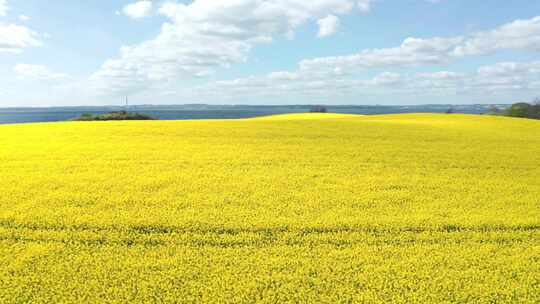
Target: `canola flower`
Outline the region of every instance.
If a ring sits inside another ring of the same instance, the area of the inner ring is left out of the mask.
[[[422,114],[367,116],[328,114],[295,114],[243,120],[42,123],[0,126],[0,303],[282,303],[539,303],[540,299],[540,121],[498,117]]]

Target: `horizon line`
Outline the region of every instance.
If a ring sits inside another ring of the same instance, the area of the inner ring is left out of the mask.
[[[238,107],[242,106],[247,107],[308,107],[313,106],[336,107],[409,107],[432,106],[488,106],[507,105],[511,105],[514,103],[474,103],[468,104],[458,103],[454,104],[450,103],[440,104],[432,104],[428,103],[424,104],[334,104],[324,104],[320,103],[304,104],[224,104],[191,103],[190,103],[184,104],[134,104],[127,106],[127,108],[134,107],[162,107],[198,106],[231,107]],[[0,106],[0,109],[32,109],[55,108],[103,108],[107,107],[114,108],[126,108],[126,105],[76,105],[54,106],[50,106]]]

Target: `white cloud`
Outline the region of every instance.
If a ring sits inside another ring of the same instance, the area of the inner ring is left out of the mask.
[[[500,49],[516,49],[536,51],[540,51],[540,16],[534,18],[525,20],[518,20],[504,25],[491,31],[480,32],[473,35],[462,45],[456,47],[455,55],[459,56],[476,55],[481,55],[490,53]]]
[[[278,0],[272,1],[242,0],[217,1],[213,0],[196,0],[189,4],[167,2],[160,7],[159,12],[171,20],[162,25],[161,31],[156,38],[134,46],[122,47],[119,58],[106,61],[100,70],[90,77],[97,89],[108,90],[113,93],[136,91],[152,85],[152,82],[176,81],[181,78],[212,74],[218,68],[245,61],[252,48],[259,44],[272,42],[275,36],[285,36],[292,38],[296,29],[301,25],[309,21],[315,21],[330,14],[338,15],[351,12],[355,6],[354,0],[320,0],[309,2],[302,0]]]
[[[309,95],[322,94],[338,94],[350,91],[387,89],[390,87],[399,87],[404,83],[401,74],[388,72],[382,73],[370,79],[352,79],[341,77],[321,77],[318,75],[307,73],[273,72],[264,77],[259,77],[253,76],[226,81],[217,81],[200,89],[200,93],[205,94],[208,92],[221,92],[222,96],[242,96],[245,98],[249,97],[249,94],[278,95],[285,93],[290,94],[305,94]]]
[[[424,78],[432,79],[453,80],[461,79],[465,76],[464,75],[463,73],[459,73],[446,71],[439,71],[441,72],[429,73],[422,73],[418,74],[419,77]]]
[[[536,85],[540,79],[540,61],[534,61],[530,62],[502,62],[490,65],[480,67],[476,72],[470,73],[440,72],[428,74],[419,74],[417,78],[413,79],[410,83],[411,88],[419,92],[426,92],[443,89],[447,90],[460,91],[465,94],[470,93],[489,95],[495,95],[504,92],[517,92],[521,93],[526,92],[535,93]]]
[[[358,0],[357,4],[360,11],[365,12],[369,12],[371,9],[371,4],[372,0]]]
[[[530,89],[537,89],[536,84],[540,79],[540,61],[534,61],[530,62],[502,62],[492,65],[480,67],[476,74],[478,79],[474,82],[478,85],[487,86],[490,89],[485,91],[501,88],[510,89],[521,89],[525,90]]]
[[[307,3],[302,0],[277,0],[271,1],[243,0],[216,1],[212,0],[196,0],[188,4],[166,2],[158,9],[159,13],[168,18],[157,37],[136,45],[122,47],[117,58],[105,61],[100,70],[91,76],[91,87],[109,96],[128,94],[148,90],[177,88],[182,79],[211,75],[220,68],[226,68],[234,64],[246,62],[253,47],[265,43],[270,43],[278,36],[284,36],[292,39],[297,28],[308,22],[318,22],[320,29],[319,36],[331,35],[337,31],[340,15],[350,13],[357,7],[370,9],[371,1],[343,0],[319,0]],[[467,76],[458,73],[445,71],[415,76],[411,85],[406,85],[410,78],[403,75],[387,72],[370,79],[357,80],[352,78],[353,73],[363,69],[386,67],[390,68],[421,65],[437,65],[450,63],[464,56],[485,54],[500,49],[521,49],[540,52],[540,17],[527,20],[519,20],[489,31],[454,37],[407,38],[399,46],[391,48],[367,49],[352,55],[315,58],[301,61],[298,70],[271,73],[262,77],[250,77],[234,81],[217,82],[215,86],[225,86],[236,91],[258,88],[270,88],[269,93],[291,89],[298,90],[305,87],[309,93],[326,87],[334,90],[355,91],[363,87],[386,87],[401,88],[432,83],[440,88],[452,83],[463,82]],[[476,77],[474,83],[481,83]]]
[[[495,77],[522,74],[526,72],[530,72],[532,68],[533,69],[538,69],[539,67],[537,62],[526,64],[515,62],[501,62],[494,65],[484,66],[478,69],[478,74],[485,77]]]
[[[385,72],[377,76],[372,80],[374,85],[383,86],[387,86],[394,85],[400,83],[401,83],[402,79],[401,75],[397,73]]]
[[[18,78],[26,80],[26,79],[33,80],[57,80],[66,78],[67,76],[66,74],[53,72],[47,67],[42,65],[22,64],[18,64],[13,67],[13,71],[16,73]]]
[[[9,9],[8,6],[7,0],[0,0],[0,16],[6,16],[8,9]]]
[[[352,97],[365,96],[439,96],[446,97],[460,94],[464,99],[475,95],[479,98],[505,94],[511,95],[518,93],[533,96],[540,85],[540,60],[531,62],[503,62],[481,67],[476,72],[464,73],[448,71],[442,71],[430,73],[420,73],[413,75],[404,75],[393,72],[384,72],[372,78],[364,79],[355,79],[347,75],[331,77],[322,76],[303,71],[293,72],[275,72],[261,77],[253,76],[226,81],[218,81],[192,90],[199,96],[210,99],[218,97],[222,100],[226,98],[233,100],[250,100],[255,97],[288,98],[292,100],[306,96],[326,99],[347,96]]]
[[[334,34],[338,31],[340,25],[340,21],[338,17],[334,15],[329,15],[326,17],[318,20],[317,22],[319,26],[319,30],[318,35],[320,37],[326,37],[330,36]]]
[[[37,33],[27,27],[15,24],[6,24],[0,22],[0,53],[4,52],[15,53],[21,52],[24,48],[41,46],[42,44]],[[7,0],[0,0],[0,17],[5,16],[9,9]],[[23,21],[27,21],[31,18],[20,14],[19,19]]]
[[[0,24],[0,52],[9,52],[16,53],[20,52],[24,48],[41,46],[42,44],[38,37],[37,33],[24,26],[17,25],[13,24]]]
[[[332,70],[336,68],[340,68],[346,71],[351,69],[381,67],[441,64],[448,63],[465,56],[480,55],[485,55],[501,49],[512,49],[540,52],[540,16],[526,20],[517,20],[490,31],[478,32],[467,36],[424,38],[406,38],[399,47],[378,49],[368,49],[352,55],[316,58],[302,61],[300,65],[303,70],[319,70],[323,69]]]
[[[136,19],[147,17],[151,15],[152,11],[153,5],[151,1],[137,1],[139,2],[132,3],[125,6],[122,11],[126,16]]]
[[[141,95],[151,97],[162,95],[169,92],[174,100],[178,99],[213,103],[213,102],[250,103],[254,101],[274,103],[314,103],[337,104],[362,102],[382,104],[389,103],[413,103],[492,102],[510,102],[516,99],[531,99],[538,94],[540,87],[540,61],[534,62],[504,62],[480,68],[476,71],[466,73],[462,72],[442,71],[430,73],[407,74],[391,72],[385,72],[372,77],[350,77],[353,75],[341,75],[329,77],[302,71],[292,72],[282,71],[259,76],[251,76],[232,80],[218,81],[187,88],[177,88],[172,92],[164,88],[160,91]],[[518,72],[514,69],[507,73],[489,76],[480,72],[499,66],[511,66],[530,67],[524,71]]]
[[[324,57],[301,61],[300,67],[305,70],[330,69],[341,68],[345,70],[355,68],[368,68],[384,66],[401,66],[427,64],[436,64],[450,61],[454,47],[463,41],[463,37],[443,38],[436,37],[428,39],[412,38],[407,38],[400,46],[395,48],[375,49],[369,49],[356,54],[346,56]]]
[[[268,77],[270,80],[279,81],[288,81],[295,80],[299,79],[299,75],[297,73],[293,73],[285,71],[281,71],[283,72],[273,72],[268,75]]]

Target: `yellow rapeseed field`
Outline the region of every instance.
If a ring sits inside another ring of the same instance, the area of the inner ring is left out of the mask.
[[[540,121],[485,116],[420,114],[369,116],[322,114],[296,114],[244,120],[43,123],[0,126],[0,303],[129,303],[138,302],[279,303],[540,303]]]

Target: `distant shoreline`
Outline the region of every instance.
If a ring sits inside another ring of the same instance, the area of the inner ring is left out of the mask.
[[[212,119],[238,119],[290,113],[301,113],[310,112],[311,106],[307,105],[298,105],[278,106],[268,105],[254,106],[232,105],[212,105],[193,104],[189,105],[179,105],[175,106],[167,105],[152,106],[148,105],[139,105],[126,107],[118,106],[64,107],[22,108],[0,108],[0,124],[43,122],[52,122],[72,120],[84,114],[101,115],[112,112],[125,110],[147,115],[158,120],[189,120]],[[451,105],[383,106],[371,105],[353,106],[343,105],[337,106],[324,106],[330,113],[371,115],[380,114],[423,113],[447,113],[450,109],[452,113],[475,114],[481,114],[488,113],[493,106],[504,109],[510,105]]]
[[[449,107],[467,108],[472,107],[487,107],[494,106],[507,107],[511,106],[511,103],[504,103],[498,104],[490,103],[460,104],[432,104],[402,105],[398,104],[392,105],[380,105],[376,104],[362,105],[344,104],[332,105],[321,103],[323,104],[297,104],[285,105],[271,104],[263,105],[245,104],[247,105],[239,104],[178,104],[164,105],[142,104],[128,105],[129,110],[133,108],[142,109],[148,108],[171,109],[225,109],[250,108],[308,108],[314,105],[319,105],[331,108],[405,108],[434,107],[438,108]],[[0,107],[0,111],[9,110],[28,110],[51,109],[101,109],[105,108],[110,109],[124,109],[127,107],[123,105],[71,105],[69,106],[26,106],[20,107],[14,106]]]

